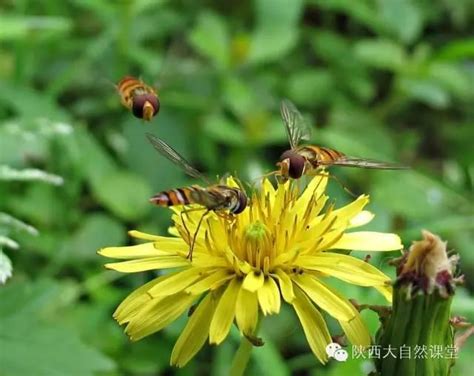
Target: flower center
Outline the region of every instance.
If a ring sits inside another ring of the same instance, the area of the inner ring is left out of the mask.
[[[243,232],[243,240],[240,244],[239,249],[239,256],[246,261],[256,269],[261,270],[265,273],[268,273],[270,264],[269,252],[271,252],[272,243],[270,230],[268,228],[263,222],[257,220],[248,225]]]
[[[248,225],[245,232],[245,236],[247,240],[258,243],[265,239],[268,235],[269,231],[265,224],[258,220],[257,221]]]

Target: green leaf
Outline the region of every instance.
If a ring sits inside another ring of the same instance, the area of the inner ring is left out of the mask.
[[[64,17],[32,16],[0,15],[0,25],[3,25],[0,29],[0,40],[18,40],[26,37],[32,33],[40,35],[38,36],[44,35],[58,37],[61,33],[65,33],[71,29],[72,25],[72,21]]]
[[[20,195],[11,195],[9,200],[11,211],[14,211],[15,215],[19,216],[41,228],[41,226],[48,226],[63,220],[65,224],[73,219],[72,214],[75,208],[70,208],[62,193],[63,187],[59,188],[55,186],[42,184],[31,184],[24,188],[24,193]],[[70,217],[63,218],[67,213]]]
[[[359,41],[355,44],[354,49],[356,56],[367,65],[376,68],[397,71],[401,70],[406,62],[406,57],[405,52],[401,46],[391,41],[383,39],[368,39]]]
[[[323,9],[337,12],[341,12],[348,15],[350,19],[368,27],[378,33],[384,30],[384,26],[379,17],[374,2],[370,0],[360,0],[356,1],[350,0],[312,0],[315,4]]]
[[[13,375],[61,376],[65,375],[80,376],[93,376],[100,371],[111,371],[114,367],[112,361],[91,347],[83,343],[77,334],[70,330],[54,323],[49,323],[39,319],[38,310],[38,304],[49,305],[57,292],[57,285],[38,283],[37,285],[11,284],[0,290],[0,301],[9,303],[10,308],[1,310],[0,315],[2,322],[0,326],[0,355],[0,362],[2,369],[2,374]]]
[[[468,38],[466,39],[457,39],[450,42],[443,46],[437,54],[437,59],[444,60],[462,60],[472,58],[474,58],[474,38]]]
[[[57,284],[48,280],[40,280],[33,284],[23,283],[16,283],[7,285],[5,288],[0,289],[0,301],[10,303],[0,305],[0,317],[2,320],[13,317],[16,314],[30,314],[37,313],[33,317],[36,319],[43,315],[44,311],[47,310],[47,304],[51,305],[51,302],[55,300],[60,292],[60,286]],[[1,324],[0,329],[2,329]]]
[[[6,165],[0,165],[0,180],[13,181],[39,181],[55,185],[62,185],[63,181],[62,177],[52,174],[46,172],[38,169],[26,169],[20,170],[14,169]]]
[[[47,96],[44,92],[40,92],[32,88],[23,86],[19,86],[12,82],[4,82],[0,86],[0,100],[2,104],[6,105],[22,118],[34,119],[43,118],[47,114],[49,120],[54,121],[70,121],[70,114],[56,104],[54,98]]]
[[[334,83],[332,76],[325,70],[308,69],[296,73],[290,76],[288,82],[288,90],[289,96],[295,100],[298,103],[309,106],[327,103],[333,93]]]
[[[113,213],[120,218],[126,220],[134,220],[138,219],[142,216],[152,207],[148,201],[152,194],[151,188],[145,180],[139,176],[128,172],[115,171],[94,180],[92,186],[94,195],[98,201],[106,207]]]
[[[67,150],[68,156],[73,162],[77,170],[93,185],[96,180],[101,180],[104,175],[108,174],[117,169],[116,163],[94,136],[85,129],[81,128],[78,128],[75,133],[75,138],[65,138],[63,147]]]
[[[6,213],[0,212],[0,225],[11,228],[14,230],[19,231],[23,231],[29,234],[34,236],[38,235],[38,230],[32,226]]]
[[[423,228],[427,228],[432,232],[438,234],[448,234],[455,237],[457,232],[472,232],[474,229],[474,215],[448,215],[444,216],[425,219],[422,224]],[[409,238],[414,239],[419,236],[419,228],[415,227],[412,227],[405,230],[401,236],[405,239]]]
[[[142,375],[157,375],[163,373],[164,369],[169,368],[169,355],[168,351],[161,351],[157,352],[153,342],[152,344],[150,339],[148,342],[142,341],[134,343],[121,357],[121,366],[131,374]],[[155,344],[161,348],[171,349],[173,345],[172,340],[174,338],[166,339],[161,338]],[[198,362],[190,362],[189,367],[195,364]],[[187,364],[186,368],[189,372]]]
[[[198,16],[197,23],[191,32],[189,37],[191,43],[195,49],[208,58],[219,68],[223,68],[228,66],[230,56],[229,51],[229,37],[226,25],[223,19],[218,15],[209,11],[204,11]]]
[[[430,79],[416,79],[404,78],[399,81],[399,86],[402,91],[413,99],[421,101],[435,108],[446,108],[450,103],[450,97],[448,93],[436,80]]]
[[[278,59],[285,55],[296,43],[298,35],[298,22],[303,10],[303,0],[255,0],[255,11],[257,19],[257,25],[252,37],[249,57],[249,61],[253,63],[260,63]]]
[[[13,268],[10,260],[7,255],[3,252],[1,245],[0,248],[0,285],[5,283],[7,279],[11,277],[12,276]]]
[[[247,117],[250,111],[255,107],[256,97],[255,91],[244,81],[232,76],[226,76],[223,85],[223,94],[225,103],[233,112],[237,116],[243,119]]]
[[[68,250],[70,255],[69,259],[73,262],[79,259],[92,259],[97,258],[96,251],[105,246],[118,245],[123,244],[126,239],[126,230],[123,224],[112,217],[104,214],[91,214],[85,218],[78,230],[72,236],[65,246]]]
[[[75,375],[79,376],[96,375],[96,371],[107,371],[113,369],[113,363],[94,349],[82,343],[76,334],[67,329],[56,326],[37,326],[25,325],[26,318],[19,315],[17,319],[7,320],[8,332],[0,330],[0,347],[9,350],[0,352],[0,362],[6,375],[23,375],[52,376]]]
[[[350,45],[349,41],[337,33],[322,29],[317,32],[310,35],[310,41],[313,49],[318,58],[336,65],[345,65],[348,61],[348,57],[352,56],[352,52],[350,49]]]
[[[469,96],[470,89],[472,91],[471,85],[472,83],[466,80],[466,76],[464,72],[461,67],[456,64],[440,63],[434,63],[429,66],[428,78],[434,80],[440,84],[454,95],[463,98]]]
[[[453,302],[453,312],[454,314],[466,317],[468,322],[472,322],[474,319],[474,301],[470,292],[463,286],[458,286],[456,289],[456,296]]]
[[[379,0],[378,3],[380,10],[381,20],[384,24],[386,28],[390,30],[399,40],[405,43],[413,43],[419,35],[422,29],[422,15],[415,2],[408,0]]]
[[[381,171],[372,175],[375,180],[372,194],[374,202],[383,203],[385,207],[395,213],[407,218],[422,220],[427,220],[434,217],[440,217],[448,215],[455,208],[463,208],[463,210],[472,212],[474,208],[471,202],[460,194],[432,178],[413,169],[405,171]]]
[[[329,124],[326,128],[318,130],[317,136],[318,142],[341,151],[349,155],[356,157],[372,158],[384,160],[389,160],[396,157],[394,141],[387,129],[374,117],[372,113],[362,110],[342,108],[337,108],[331,115]],[[357,134],[363,130],[362,137],[353,137]]]
[[[0,235],[0,248],[3,247],[7,247],[11,249],[19,249],[19,244],[15,241],[12,239],[2,235]]]
[[[239,146],[244,144],[244,139],[242,129],[239,125],[225,117],[224,115],[217,113],[210,116],[205,123],[204,130],[209,137],[219,142],[221,142],[227,145]]]

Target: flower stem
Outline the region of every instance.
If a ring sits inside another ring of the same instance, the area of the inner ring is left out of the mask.
[[[252,343],[244,336],[242,336],[240,344],[232,362],[230,373],[230,376],[242,376],[244,373],[248,363],[250,359],[250,355],[253,347]]]

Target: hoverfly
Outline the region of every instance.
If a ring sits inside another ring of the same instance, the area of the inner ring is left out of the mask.
[[[160,109],[160,103],[157,92],[150,85],[145,84],[142,80],[129,76],[125,76],[116,86],[117,90],[121,98],[121,103],[132,112],[135,117],[142,119],[149,122],[153,117],[157,115]]]
[[[283,152],[277,164],[279,169],[276,173],[284,182],[290,178],[297,179],[304,175],[310,175],[323,168],[333,166],[343,166],[376,169],[407,169],[408,167],[396,164],[369,159],[348,156],[336,150],[325,147],[312,145],[300,145],[301,140],[310,140],[310,128],[300,113],[290,100],[282,100],[280,109],[282,117],[286,130],[290,146],[290,149]]]
[[[180,167],[188,175],[195,178],[200,178],[210,185],[203,187],[195,185],[160,192],[154,195],[150,200],[151,203],[160,206],[167,206],[198,204],[201,208],[189,210],[205,210],[199,221],[191,243],[188,258],[192,259],[192,254],[196,237],[203,219],[211,211],[226,219],[233,219],[233,216],[239,214],[247,207],[248,199],[244,189],[229,186],[222,184],[210,184],[208,180],[197,170],[189,164],[189,162],[170,146],[154,135],[147,133],[147,137],[155,149],[161,154],[169,160]],[[183,220],[184,228],[188,231]]]

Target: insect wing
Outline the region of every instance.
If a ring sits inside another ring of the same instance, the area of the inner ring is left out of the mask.
[[[298,146],[301,140],[309,140],[311,135],[311,130],[308,124],[301,114],[292,102],[284,98],[281,103],[280,109],[282,118],[284,123],[291,149],[294,149]]]
[[[363,168],[374,169],[381,169],[394,170],[409,169],[409,167],[402,165],[394,163],[380,161],[371,159],[360,158],[354,157],[344,156],[340,158],[326,163],[327,166],[331,165],[335,165],[342,166]]]
[[[155,136],[147,132],[146,136],[155,149],[162,155],[185,171],[186,174],[195,178],[201,178],[206,180],[202,174],[197,170],[189,164],[189,162],[170,146],[162,140]]]

